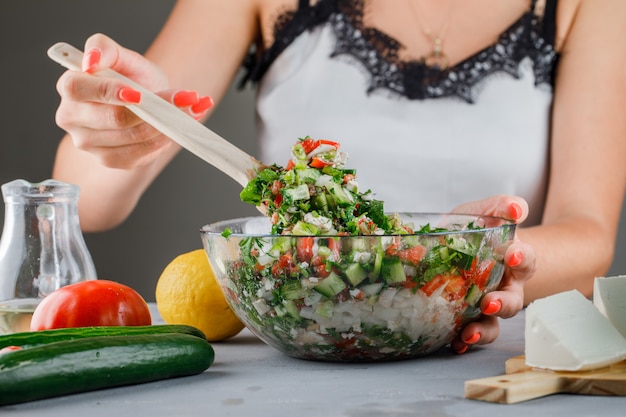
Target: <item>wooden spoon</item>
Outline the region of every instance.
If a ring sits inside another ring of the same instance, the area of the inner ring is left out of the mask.
[[[265,165],[221,137],[172,104],[131,80],[111,69],[105,69],[93,74],[100,77],[117,78],[141,93],[141,102],[137,104],[131,104],[125,105],[129,110],[183,147],[223,172],[244,187]],[[48,53],[49,57],[63,66],[71,70],[81,71],[83,53],[76,48],[66,43],[60,42],[49,48]]]

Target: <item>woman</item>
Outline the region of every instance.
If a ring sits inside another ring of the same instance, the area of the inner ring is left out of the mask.
[[[626,3],[616,0],[451,0],[245,0],[225,2],[217,0],[180,0],[145,58],[98,34],[86,41],[83,72],[66,71],[57,84],[62,98],[56,122],[69,133],[60,144],[53,176],[81,185],[80,217],[85,230],[103,230],[121,223],[130,213],[142,194],[180,148],[119,105],[140,101],[140,94],[118,81],[92,77],[90,73],[109,66],[153,90],[199,119],[208,118],[213,99],[218,103],[254,44],[257,48],[248,65],[247,79],[258,83],[257,107],[262,161],[282,163],[294,138],[307,135],[338,140],[350,155],[350,165],[358,170],[360,186],[373,189],[390,210],[456,210],[502,215],[525,223],[504,259],[508,266],[501,289],[483,298],[483,321],[467,326],[452,347],[462,353],[471,345],[492,342],[498,335],[497,317],[510,317],[531,300],[574,287],[590,296],[594,277],[606,273],[612,259],[621,203],[626,185],[626,168],[621,160],[626,153],[626,125],[619,113],[626,107],[626,56],[616,39],[626,39]]]

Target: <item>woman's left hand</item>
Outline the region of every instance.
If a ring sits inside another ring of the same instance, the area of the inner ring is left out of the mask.
[[[481,301],[482,316],[478,321],[468,324],[459,334],[451,344],[453,350],[459,353],[464,353],[471,346],[491,343],[499,336],[499,323],[498,318],[509,318],[515,316],[524,306],[524,286],[527,280],[532,277],[536,269],[536,256],[533,248],[516,238],[507,249],[504,256],[505,272],[498,290],[486,294]],[[527,202],[520,197],[504,195],[500,195],[457,206],[453,211],[459,213],[481,214],[502,217],[513,220],[517,224],[522,223],[528,215],[529,210]]]

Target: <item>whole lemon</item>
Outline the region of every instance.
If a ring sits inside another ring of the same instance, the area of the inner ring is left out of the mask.
[[[155,294],[158,311],[165,322],[169,324],[182,324],[194,326],[204,332],[209,341],[221,341],[234,336],[240,332],[244,326],[229,306],[223,294],[204,250],[198,249],[178,256],[167,265],[158,280]]]

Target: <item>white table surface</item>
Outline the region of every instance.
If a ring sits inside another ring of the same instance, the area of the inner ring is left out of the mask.
[[[120,417],[125,416],[149,417],[168,416],[247,416],[332,417],[419,416],[440,417],[461,416],[465,417],[516,416],[525,417],[556,416],[626,416],[626,397],[607,397],[559,394],[512,405],[493,404],[464,398],[464,381],[503,374],[505,360],[523,353],[523,337],[524,317],[523,313],[514,318],[502,321],[500,338],[491,345],[472,349],[463,355],[457,355],[446,349],[424,358],[394,362],[345,364],[305,361],[288,357],[266,345],[246,330],[228,341],[213,344],[216,354],[215,364],[200,375],[72,395],[10,406],[0,407],[0,416]],[[156,316],[155,323],[162,322]]]

